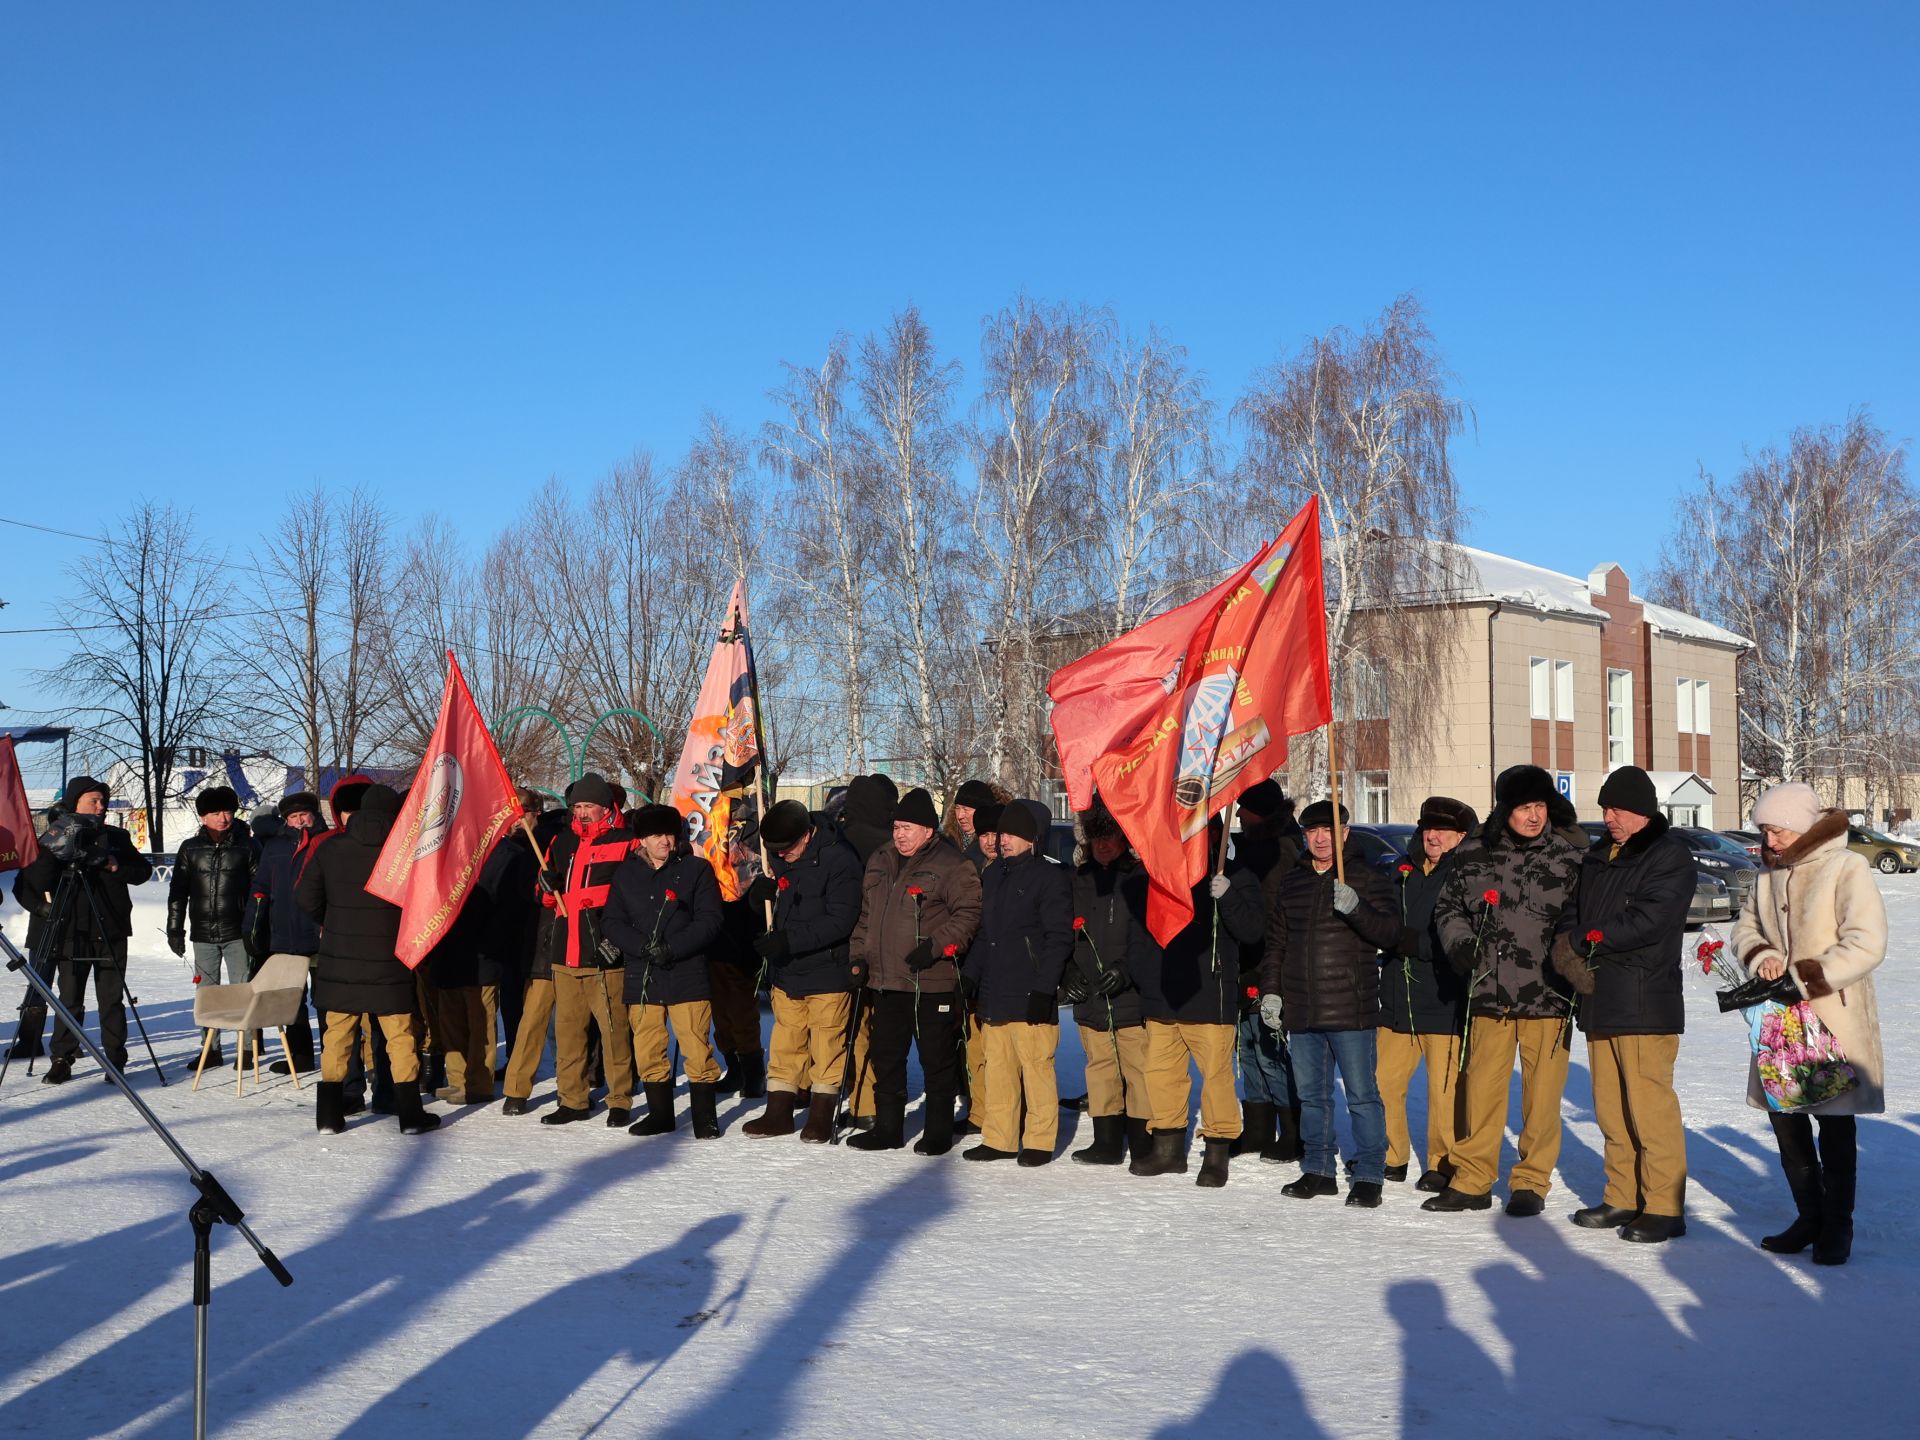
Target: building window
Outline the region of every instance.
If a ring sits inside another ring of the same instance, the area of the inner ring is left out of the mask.
[[[1556,719],[1570,723],[1574,720],[1574,668],[1572,662],[1556,661],[1554,665]]]
[[[1610,668],[1607,673],[1607,739],[1609,768],[1632,763],[1633,751],[1632,707],[1632,671]]]
[[[1676,681],[1676,729],[1679,734],[1691,733],[1694,729],[1694,684],[1690,679],[1681,678]]]
[[[1349,659],[1348,704],[1348,718],[1355,720],[1384,720],[1389,718],[1387,665],[1368,656],[1356,654]]]
[[[1386,773],[1374,772],[1362,774],[1362,810],[1365,824],[1389,824],[1389,778]]]
[[[1551,719],[1552,681],[1550,663],[1547,659],[1531,656],[1529,664],[1530,694],[1530,714],[1533,719]]]
[[[1693,688],[1693,710],[1694,734],[1705,736],[1711,734],[1710,715],[1710,696],[1709,681],[1696,681]]]

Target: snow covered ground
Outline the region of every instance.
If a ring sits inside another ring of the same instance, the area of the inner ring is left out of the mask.
[[[1566,1222],[1603,1184],[1582,1043],[1565,1100],[1567,1138],[1547,1217],[1423,1214],[1405,1185],[1374,1213],[1279,1195],[1293,1168],[1238,1161],[1225,1191],[1060,1162],[1039,1171],[745,1139],[737,1126],[758,1104],[723,1103],[723,1140],[635,1139],[596,1123],[555,1130],[487,1108],[452,1110],[439,1133],[410,1140],[386,1117],[357,1117],[343,1137],[317,1137],[305,1092],[283,1079],[236,1100],[231,1077],[191,1094],[190,968],[162,949],[157,886],[138,900],[133,988],[173,1086],[163,1090],[135,1036],[135,1084],[200,1162],[219,1174],[297,1279],[281,1290],[235,1234],[216,1231],[211,1380],[214,1433],[238,1436],[1164,1436],[1213,1435],[1442,1436],[1747,1435],[1763,1425],[1836,1436],[1904,1429],[1920,1283],[1912,1227],[1920,1178],[1918,876],[1883,877],[1896,949],[1877,977],[1889,1064],[1889,1114],[1862,1125],[1860,1229],[1851,1266],[1828,1272],[1754,1247],[1789,1210],[1765,1120],[1744,1105],[1745,1037],[1694,970],[1679,1080],[1690,1131],[1689,1236],[1644,1248]],[[0,1434],[40,1437],[176,1436],[191,1430],[190,1188],[177,1164],[88,1060],[65,1088],[46,1088],[15,1065],[0,1100]],[[1067,1094],[1082,1090],[1068,1026],[1060,1066]]]

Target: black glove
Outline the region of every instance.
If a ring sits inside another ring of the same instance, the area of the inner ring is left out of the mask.
[[[966,1001],[971,1002],[976,999],[980,988],[978,978],[963,971],[958,976],[958,984],[959,992]]]
[[[645,952],[645,961],[655,968],[670,969],[675,962],[670,946],[663,940],[653,940]]]
[[[769,962],[775,963],[785,960],[791,953],[791,946],[784,931],[773,930],[763,934],[754,941],[754,948],[758,954]]]
[[[752,903],[762,905],[773,902],[778,896],[778,885],[775,879],[769,876],[763,875],[753,880],[747,888],[745,898]]]
[[[1112,997],[1126,989],[1129,983],[1129,977],[1121,970],[1116,967],[1108,967],[1101,971],[1094,983],[1094,992],[1105,997]]]
[[[905,962],[910,970],[916,973],[924,971],[936,963],[931,939],[923,939],[906,955]]]
[[[596,951],[603,965],[609,968],[617,968],[622,966],[624,962],[623,952],[609,939],[603,937],[598,943]]]
[[[849,959],[849,975],[852,985],[857,989],[865,986],[867,975],[867,967],[864,961],[856,959]]]
[[[1404,958],[1419,958],[1420,950],[1421,932],[1413,927],[1402,925],[1394,946],[1394,953]]]
[[[1077,1006],[1090,998],[1091,992],[1085,977],[1076,967],[1069,967],[1063,975],[1060,990],[1060,997],[1068,1004]]]
[[[116,858],[106,843],[97,841],[93,846],[82,853],[78,859],[78,866],[84,870],[103,870],[113,865]]]
[[[1058,1024],[1058,1008],[1055,996],[1044,992],[1030,992],[1028,999],[1026,1021],[1030,1024]]]
[[[1772,981],[1755,976],[1732,988],[1715,992],[1721,1013],[1744,1009],[1771,1001],[1789,1006],[1797,1003],[1803,998],[1789,971]]]
[[[1471,944],[1462,944],[1449,951],[1447,957],[1449,965],[1462,977],[1468,977],[1474,973],[1477,956],[1475,947]]]
[[[187,943],[184,931],[175,931],[169,930],[167,934],[167,943],[170,950],[178,957],[185,957]]]

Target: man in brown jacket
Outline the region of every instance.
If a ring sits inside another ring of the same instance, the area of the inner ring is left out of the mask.
[[[876,1114],[874,1128],[848,1141],[855,1149],[897,1149],[903,1145],[909,1045],[917,1045],[926,1089],[926,1126],[915,1153],[938,1156],[952,1147],[956,1085],[955,1061],[961,1005],[958,963],[978,929],[982,886],[973,864],[937,832],[938,818],[930,793],[916,788],[902,797],[894,815],[892,841],[874,852],[865,867],[860,915],[851,939],[852,962],[865,970],[873,1020],[868,1061],[872,1069]]]

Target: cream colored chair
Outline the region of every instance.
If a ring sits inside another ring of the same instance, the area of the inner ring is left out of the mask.
[[[223,1030],[240,1031],[239,1050],[235,1063],[237,1094],[243,1094],[249,1042],[256,1089],[259,1085],[260,1030],[276,1030],[296,1088],[302,1088],[287,1049],[285,1027],[295,1019],[302,1004],[309,967],[308,956],[277,953],[266,960],[248,983],[235,985],[201,985],[194,992],[194,1022],[208,1031],[192,1088],[197,1090],[216,1035]]]

